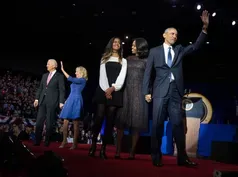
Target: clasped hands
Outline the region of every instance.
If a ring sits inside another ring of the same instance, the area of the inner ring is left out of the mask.
[[[151,94],[147,94],[146,96],[145,94],[145,100],[149,103],[152,101]]]
[[[114,87],[110,87],[105,91],[105,95],[107,99],[112,99],[112,92],[116,90],[115,89]]]

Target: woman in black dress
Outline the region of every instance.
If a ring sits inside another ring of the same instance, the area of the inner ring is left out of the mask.
[[[117,132],[117,149],[116,153],[115,158],[120,158],[121,146],[121,142],[123,135],[124,129],[129,129],[132,135],[132,146],[130,152],[129,159],[133,160],[135,157],[135,150],[137,142],[139,137],[139,132],[148,130],[148,104],[146,102],[142,93],[142,85],[145,68],[149,50],[148,48],[148,44],[146,40],[142,38],[136,38],[132,44],[132,50],[133,56],[127,58],[127,65],[128,69],[126,79],[123,100],[123,108],[118,109],[116,122]]]
[[[113,123],[114,116],[117,109],[118,108],[123,106],[123,95],[122,88],[124,84],[125,79],[127,70],[127,60],[123,58],[123,52],[121,40],[115,37],[110,40],[105,49],[105,52],[102,57],[100,67],[99,86],[96,91],[95,97],[96,105],[97,103],[97,108],[95,120],[92,130],[93,134],[92,145],[89,152],[89,156],[95,156],[97,138],[102,126],[103,121],[106,116],[106,123],[104,131],[104,135],[102,141],[102,145],[100,153],[100,157],[104,159],[108,159],[105,153],[106,146],[109,142],[112,135]]]

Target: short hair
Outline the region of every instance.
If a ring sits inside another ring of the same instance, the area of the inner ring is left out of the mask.
[[[54,59],[50,59],[47,61],[51,61],[54,65],[56,69],[58,66],[57,61]]]
[[[76,70],[80,70],[78,71],[82,73],[82,77],[86,79],[87,81],[88,79],[88,73],[86,69],[87,68],[82,67],[84,66],[80,66],[76,68]]]
[[[177,29],[173,27],[168,27],[170,28],[165,29],[164,33],[167,33],[169,30],[174,29],[177,31]]]

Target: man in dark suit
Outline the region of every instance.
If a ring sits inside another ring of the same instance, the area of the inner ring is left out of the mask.
[[[185,136],[182,113],[182,98],[184,94],[183,81],[182,60],[184,56],[198,49],[205,42],[207,35],[207,30],[209,22],[209,15],[207,11],[203,11],[201,18],[203,25],[202,31],[195,43],[186,47],[182,47],[181,45],[174,46],[177,39],[177,30],[174,28],[170,28],[166,29],[163,35],[164,39],[164,44],[160,46],[151,49],[148,59],[143,82],[143,93],[147,102],[151,101],[153,96],[153,119],[151,141],[151,151],[152,161],[154,166],[162,166],[162,155],[161,150],[162,138],[164,130],[164,120],[168,117],[172,124],[173,137],[174,137],[176,145],[178,152],[177,161],[177,165],[194,166],[197,164],[190,161],[186,153],[185,146]],[[152,98],[149,92],[149,85],[151,74],[152,68],[154,67],[156,76],[154,80]]]
[[[40,85],[36,93],[36,98],[34,102],[34,107],[35,107],[39,106],[36,123],[36,139],[35,144],[36,146],[40,145],[40,142],[42,138],[42,132],[44,124],[45,122],[46,124],[45,146],[49,146],[50,141],[50,137],[52,133],[53,128],[56,118],[57,114],[57,110],[58,108],[62,109],[65,99],[65,89],[64,76],[56,71],[57,67],[57,62],[53,59],[49,59],[47,63],[47,69],[49,72],[44,74],[42,77]]]

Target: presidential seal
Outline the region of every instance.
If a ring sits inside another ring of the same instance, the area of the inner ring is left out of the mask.
[[[206,124],[210,122],[212,118],[213,111],[212,106],[208,99],[204,96],[200,94],[196,93],[191,93],[184,95],[184,97],[182,103],[182,107],[185,112],[187,112],[187,118],[191,118],[194,117],[195,114],[199,114],[195,117],[197,118],[200,118],[201,122]],[[191,114],[194,116],[189,116]]]
[[[192,100],[191,100],[188,98],[184,99],[182,102],[182,106],[183,110],[188,111],[192,109],[193,108],[193,104]]]

